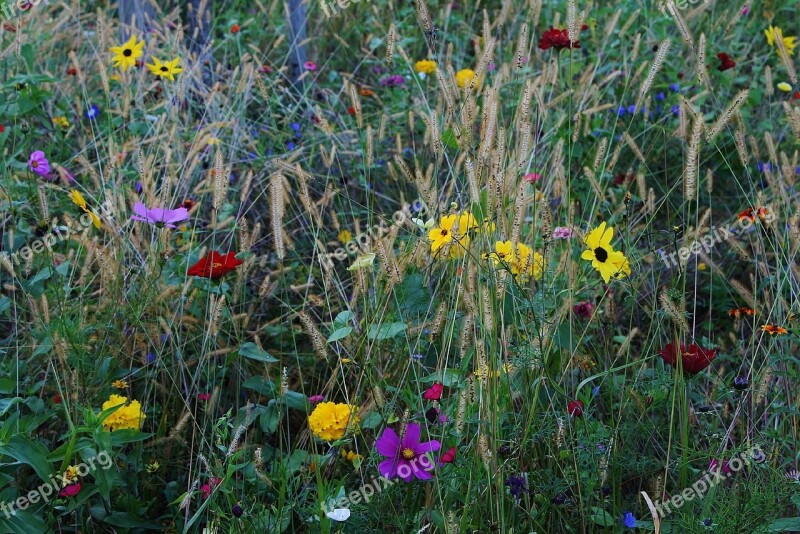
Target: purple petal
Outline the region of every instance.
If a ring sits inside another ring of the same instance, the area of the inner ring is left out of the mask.
[[[133,219],[145,222],[149,222],[148,215],[148,211],[145,205],[141,201],[137,201],[134,206],[134,211],[140,218],[132,217]]]
[[[431,440],[431,441],[423,443],[416,444],[413,448],[414,452],[419,455],[431,452],[438,451],[441,447],[441,443],[437,440]]]
[[[408,423],[405,435],[402,441],[402,448],[410,448],[413,450],[415,446],[419,444],[421,433],[421,428],[418,424],[414,423]]]
[[[419,469],[416,466],[405,460],[400,460],[398,466],[397,471],[397,475],[405,481],[408,482],[413,481],[415,470]]]
[[[389,479],[393,478],[397,473],[397,462],[396,458],[388,458],[379,464],[379,470],[382,476]]]
[[[430,480],[432,477],[431,472],[415,464],[412,468],[413,474],[417,478],[421,480]]]
[[[179,222],[188,219],[188,210],[182,207],[174,210],[169,210],[165,216],[165,221],[170,223],[175,222]]]
[[[166,218],[166,214],[167,210],[163,208],[152,208],[148,210],[148,217],[155,222],[165,222]]]
[[[376,450],[381,454],[385,456],[394,458],[397,455],[400,448],[400,438],[392,428],[387,427],[376,442]]]

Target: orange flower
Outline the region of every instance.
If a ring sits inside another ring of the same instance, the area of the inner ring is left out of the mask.
[[[374,96],[375,92],[371,90],[366,88],[361,88],[360,91],[360,95],[366,97]]]
[[[744,315],[748,315],[751,316],[755,314],[755,312],[753,309],[746,307],[740,307],[738,308],[733,308],[729,310],[729,316],[732,317],[739,318]]]
[[[756,221],[755,220],[754,209],[752,208],[748,208],[738,214],[738,218],[740,221],[743,220],[748,219],[752,222]]]
[[[766,325],[762,325],[761,330],[770,334],[771,335],[784,335],[788,333],[788,330],[780,326],[776,325],[764,324]]]
[[[241,29],[239,24],[233,24],[230,29],[230,33],[234,34],[239,33],[240,29]]]

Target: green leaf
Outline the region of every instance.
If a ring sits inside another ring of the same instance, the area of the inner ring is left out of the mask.
[[[25,464],[31,466],[39,477],[43,480],[48,480],[53,473],[53,469],[47,460],[48,450],[42,445],[23,435],[18,434],[11,437],[7,443],[0,445],[0,454],[14,458],[20,464]]]
[[[244,388],[251,389],[263,395],[270,397],[274,397],[275,387],[274,381],[265,377],[259,376],[253,376],[246,380],[242,385]]]
[[[441,373],[435,373],[420,379],[420,382],[425,383],[433,383],[437,381],[441,382],[443,386],[450,387],[458,385],[461,381],[462,375],[461,371],[454,369],[446,369]]]
[[[366,416],[361,420],[361,425],[360,425],[362,429],[374,429],[378,427],[382,422],[382,418],[381,414],[376,411],[372,411]]]
[[[259,423],[262,430],[263,431],[271,434],[276,432],[280,421],[280,414],[277,403],[271,401],[267,406],[265,411],[259,416]]]
[[[451,129],[448,129],[443,132],[442,137],[442,141],[445,146],[452,149],[458,149],[459,146],[456,135],[454,133]]]
[[[333,321],[334,330],[348,325],[348,323],[354,319],[356,315],[351,311],[347,310],[339,313]]]
[[[120,429],[118,430],[114,430],[110,432],[111,436],[111,443],[114,445],[121,445],[129,443],[133,443],[143,441],[154,435],[151,433],[146,433],[131,429]]]
[[[241,345],[238,351],[240,355],[250,359],[267,363],[274,363],[280,361],[273,357],[268,353],[258,347],[255,343],[248,342]]]
[[[382,325],[371,325],[368,334],[368,339],[379,340],[384,340],[393,338],[406,330],[406,324],[401,322],[395,322],[391,323],[386,323]]]
[[[771,523],[767,528],[769,532],[795,532],[800,531],[800,517],[793,517],[791,518],[785,518],[779,519]]]
[[[594,522],[595,524],[606,527],[610,527],[614,525],[614,519],[608,512],[601,508],[597,507],[591,507],[592,512],[590,516],[590,520]]]
[[[353,330],[353,328],[348,326],[344,326],[346,327],[339,328],[333,332],[326,342],[330,343],[347,337]]]

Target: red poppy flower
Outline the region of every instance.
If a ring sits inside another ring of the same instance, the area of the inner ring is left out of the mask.
[[[712,349],[704,349],[693,343],[687,347],[682,343],[680,345],[680,353],[683,370],[691,374],[696,374],[702,371],[711,364],[716,355],[716,350]],[[659,355],[665,362],[673,367],[677,366],[678,349],[674,343],[669,343],[663,349],[659,350]]]
[[[188,269],[188,275],[214,279],[217,279],[234,270],[244,262],[236,259],[234,251],[223,255],[213,250],[210,254],[200,260]]]
[[[66,73],[69,75],[77,75],[77,69],[73,67],[71,67],[67,69]]]
[[[730,69],[735,68],[736,64],[728,54],[724,53],[718,53],[717,57],[721,62],[719,66],[717,67],[719,71],[723,72]]]
[[[64,497],[72,497],[76,495],[80,492],[82,487],[80,483],[76,482],[77,483],[70,484],[66,486],[59,492],[59,496]]]
[[[547,50],[552,47],[558,50],[561,50],[565,48],[580,48],[580,44],[579,41],[570,41],[568,33],[568,29],[557,29],[552,27],[545,31],[539,41],[538,47],[543,50]]]
[[[583,411],[584,405],[582,401],[578,400],[568,402],[568,413],[572,416],[576,417],[580,417],[583,415]]]
[[[233,34],[239,33],[240,31],[240,25],[238,24],[233,24],[230,29],[230,32]]]
[[[53,397],[54,398],[52,400],[54,404],[61,404],[62,402],[62,398],[60,394],[56,393]]]
[[[353,106],[350,106],[347,111],[348,111],[348,114],[353,115],[355,115],[356,114],[355,109]]]
[[[441,456],[439,461],[440,465],[443,464],[450,463],[454,462],[456,456],[456,452],[457,452],[455,447],[451,447]]]
[[[443,392],[443,385],[437,382],[435,383],[423,393],[422,398],[426,400],[440,400]]]

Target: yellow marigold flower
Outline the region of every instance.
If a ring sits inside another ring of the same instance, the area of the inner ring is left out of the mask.
[[[112,386],[118,389],[124,389],[128,387],[128,384],[126,380],[115,380],[112,384]]]
[[[127,68],[136,66],[136,60],[143,55],[144,40],[137,43],[135,36],[131,36],[129,40],[120,46],[110,48],[110,52],[113,54],[112,61],[113,66],[121,68],[124,72]]]
[[[154,63],[145,65],[151,73],[159,77],[169,79],[170,81],[174,81],[174,75],[182,72],[182,68],[178,66],[180,58],[173,59],[175,60],[162,62],[156,58],[151,56]]]
[[[143,421],[146,417],[141,408],[139,401],[135,400],[128,403],[128,398],[115,394],[111,394],[108,401],[103,404],[101,410],[105,411],[116,407],[120,407],[107,416],[103,423],[104,428],[110,431],[122,429],[132,429],[139,430]]]
[[[58,117],[53,117],[52,121],[54,125],[58,126],[64,129],[65,129],[69,128],[70,124],[68,120],[64,116],[60,116]]]
[[[344,436],[347,431],[356,427],[358,423],[358,418],[355,412],[355,406],[341,403],[325,402],[317,404],[315,408],[308,418],[309,427],[313,434],[326,441],[334,441],[339,439]]]
[[[414,68],[417,73],[432,74],[436,72],[437,66],[436,62],[431,60],[420,60],[415,63]]]
[[[592,266],[601,274],[604,282],[608,283],[612,276],[616,278],[621,278],[630,274],[631,272],[628,260],[622,252],[616,251],[611,247],[611,241],[613,238],[613,227],[606,227],[606,223],[602,222],[598,227],[592,230],[584,239],[584,244],[589,248],[582,253],[581,258],[592,262]]]
[[[764,32],[769,46],[774,47],[778,40],[782,41],[789,55],[793,55],[794,50],[797,46],[797,37],[784,37],[781,28],[772,26],[770,25]]]
[[[462,69],[456,73],[456,83],[459,88],[463,88],[470,84],[475,74],[474,70],[468,69]],[[476,87],[480,83],[476,82]]]
[[[344,244],[352,240],[352,233],[346,229],[341,231],[337,234],[337,238],[340,242]]]
[[[792,86],[789,83],[785,82],[781,82],[777,84],[777,88],[782,91],[786,92],[790,92],[792,90]]]

